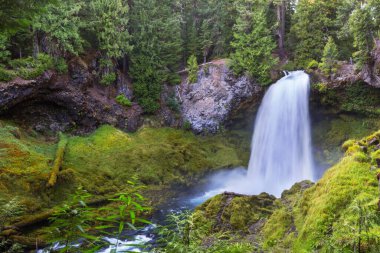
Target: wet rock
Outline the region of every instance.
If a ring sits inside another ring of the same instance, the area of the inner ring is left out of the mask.
[[[220,128],[232,115],[236,111],[244,104],[254,104],[258,102],[262,96],[264,91],[262,87],[245,76],[237,78],[233,74],[228,68],[224,61],[210,62],[202,67],[198,75],[198,82],[190,84],[183,82],[180,87],[179,99],[182,103],[182,112],[184,120],[190,123],[193,130],[198,133],[204,132],[213,133],[217,132]]]
[[[86,63],[79,57],[76,57],[71,60],[70,60],[68,64],[68,68],[72,81],[73,84],[82,86],[88,82],[90,77],[89,69]]]
[[[378,145],[380,143],[378,138],[374,137],[368,141],[368,145],[370,146],[374,145]]]

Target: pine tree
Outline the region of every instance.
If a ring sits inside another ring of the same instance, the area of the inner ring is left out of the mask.
[[[254,78],[263,85],[267,84],[271,81],[270,76],[270,71],[279,60],[271,54],[276,47],[272,34],[267,24],[266,13],[268,6],[263,2],[251,0],[239,0],[236,4],[239,15],[234,28],[234,40],[231,44],[235,51],[231,56],[232,64],[232,68],[235,74],[247,74]]]
[[[334,71],[335,73],[335,67],[338,56],[338,50],[333,38],[331,37],[329,37],[328,41],[324,48],[322,60],[321,68],[324,73],[328,75],[331,75]]]
[[[53,55],[62,55],[67,52],[76,55],[82,51],[84,41],[80,35],[80,31],[82,24],[79,15],[78,15],[83,5],[83,2],[70,1],[66,2],[61,2],[47,5],[46,11],[42,13],[34,20],[33,25],[35,36],[39,33],[42,32],[47,39],[47,45],[45,45],[48,52]],[[38,37],[36,42],[38,44]]]
[[[308,63],[312,60],[320,61],[323,55],[324,44],[325,46],[328,36],[335,36],[338,29],[335,22],[337,7],[341,5],[343,0],[320,0],[316,1],[300,0],[296,7],[296,11],[293,16],[293,22],[291,30],[291,34],[293,37],[293,43],[294,57],[297,64],[302,67],[306,67]]]
[[[105,58],[114,59],[120,58],[124,56],[124,54],[129,53],[132,49],[130,42],[130,36],[127,27],[129,19],[128,18],[129,7],[127,1],[123,0],[92,0],[88,2],[90,8],[88,12],[90,13],[90,27],[94,32],[96,36],[98,46]]]
[[[361,7],[354,10],[350,17],[349,22],[349,26],[354,38],[354,45],[357,50],[353,55],[356,62],[357,67],[360,69],[369,62],[371,56],[370,55],[374,45],[373,35],[374,27],[374,20],[368,7],[369,6],[364,6],[366,7]]]
[[[134,2],[131,11],[131,23],[130,28],[133,39],[134,48],[130,55],[130,73],[134,82],[135,94],[139,103],[147,113],[152,113],[159,109],[159,102],[161,89],[161,85],[165,82],[180,82],[175,73],[178,70],[181,56],[180,19],[178,13],[175,12],[175,6],[172,5],[172,1],[167,0],[163,1],[153,0],[142,0]]]

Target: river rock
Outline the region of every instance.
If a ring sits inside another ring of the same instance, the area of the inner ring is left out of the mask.
[[[237,77],[229,70],[225,61],[221,60],[209,63],[202,66],[198,74],[198,79],[196,83],[189,83],[185,80],[181,85],[179,91],[179,99],[182,103],[182,114],[185,122],[190,123],[192,129],[197,133],[207,132],[210,133],[216,133],[220,128],[225,123],[230,119],[235,112],[247,105],[251,106],[258,103],[262,96],[264,89],[258,84],[246,76]]]

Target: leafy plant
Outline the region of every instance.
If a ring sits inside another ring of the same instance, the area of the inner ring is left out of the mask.
[[[65,59],[60,57],[60,58],[54,60],[55,68],[59,74],[64,74],[68,72],[68,67],[66,62]]]
[[[50,219],[52,231],[52,238],[51,242],[53,243],[59,242],[64,246],[58,251],[63,252],[68,252],[75,251],[76,245],[74,244],[83,239],[86,245],[93,245],[99,238],[90,234],[91,224],[95,217],[94,210],[86,205],[86,201],[91,198],[91,194],[79,187],[67,203],[57,209],[56,211]]]
[[[312,60],[308,63],[307,68],[309,70],[317,69],[319,64],[316,60]]]
[[[17,197],[15,197],[8,201],[3,200],[5,199],[0,199],[0,231],[2,230],[4,226],[8,223],[14,218],[24,214],[25,210],[25,206],[22,205]],[[23,246],[17,243],[14,243],[10,240],[8,240],[3,238],[1,239],[0,240],[0,248],[1,252],[13,253],[20,252],[24,252],[23,247]]]
[[[101,84],[105,86],[109,86],[116,81],[116,74],[113,72],[109,73],[108,73],[104,75],[103,76],[100,82]]]
[[[2,81],[6,82],[10,81],[16,77],[16,75],[13,71],[5,69],[1,67],[0,68],[0,81]]]
[[[110,199],[111,205],[107,207],[101,208],[101,210],[107,212],[108,216],[96,218],[103,224],[95,228],[99,230],[108,235],[110,234],[109,230],[110,231],[116,230],[116,243],[112,246],[114,247],[113,252],[117,252],[119,241],[121,238],[123,232],[126,227],[133,230],[136,230],[136,224],[140,223],[145,224],[151,224],[149,221],[138,217],[141,213],[151,209],[143,205],[145,199],[139,192],[145,187],[137,184],[136,181],[128,181],[128,186],[129,184],[131,190],[127,192],[117,194],[115,198]],[[112,231],[111,235],[115,235]]]
[[[49,69],[53,69],[54,67],[54,61],[52,57],[46,54],[38,54],[36,59],[30,57],[18,59],[13,60],[9,62],[10,66],[14,69],[15,73],[25,79],[32,79],[37,77],[43,74],[43,72]]]
[[[132,102],[123,94],[121,94],[116,97],[116,101],[121,105],[125,106],[130,107],[132,106]]]
[[[207,253],[211,252],[216,253],[240,253],[253,252],[253,248],[251,244],[247,242],[237,242],[233,240],[229,240],[229,234],[223,232],[219,233],[213,234],[215,241],[208,246],[203,246],[202,242],[207,234],[207,224],[199,224],[194,216],[190,211],[182,211],[184,212],[170,214],[167,219],[167,225],[161,226],[157,228],[158,234],[159,235],[158,244],[153,252],[179,253]]]

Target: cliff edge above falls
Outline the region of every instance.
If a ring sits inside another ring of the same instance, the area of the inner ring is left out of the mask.
[[[262,97],[265,89],[257,83],[245,76],[238,77],[234,76],[232,72],[228,68],[225,60],[218,60],[202,65],[198,74],[197,83],[182,82],[179,88],[179,99],[182,104],[182,114],[184,122],[188,122],[193,130],[197,133],[205,132],[210,133],[215,133],[238,111],[251,106],[257,105]]]

